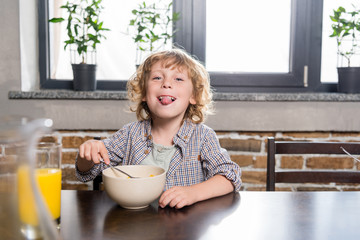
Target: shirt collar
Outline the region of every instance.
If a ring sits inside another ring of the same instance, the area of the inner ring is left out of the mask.
[[[177,137],[183,142],[186,144],[189,140],[195,127],[195,125],[191,120],[187,119],[183,121],[183,123],[179,130],[174,140],[175,143],[176,144],[175,140],[176,141],[177,140],[176,137]]]
[[[183,121],[183,123],[178,132],[174,138],[174,142],[175,144],[179,144],[179,142],[183,142],[185,145],[189,140],[195,127],[195,123],[188,119],[187,119]],[[152,142],[151,130],[151,120],[144,120],[144,123],[142,131],[142,135],[144,138],[144,140],[151,140],[150,142]]]
[[[151,120],[143,120],[142,128],[141,131],[142,139],[148,143],[147,145],[150,146],[152,145],[151,127]]]

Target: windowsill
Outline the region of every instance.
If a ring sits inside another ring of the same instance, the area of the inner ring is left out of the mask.
[[[279,101],[309,102],[315,101],[316,102],[360,102],[360,94],[330,93],[215,93],[213,97],[214,101],[259,101],[257,102],[266,101],[275,102]],[[127,100],[127,93],[124,91],[103,91],[83,92],[67,90],[40,90],[38,91],[31,91],[27,92],[19,91],[9,91],[8,96],[9,99],[55,99],[59,100],[61,99],[66,100],[70,99],[75,100]]]

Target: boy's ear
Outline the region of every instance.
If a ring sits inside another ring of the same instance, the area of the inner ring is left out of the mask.
[[[189,99],[190,104],[195,105],[196,104],[196,100],[193,95],[192,97],[191,95],[190,101]]]

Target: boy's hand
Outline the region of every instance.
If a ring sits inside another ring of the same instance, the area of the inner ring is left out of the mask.
[[[80,145],[79,150],[79,154],[80,158],[88,160],[93,162],[96,164],[100,163],[100,159],[103,159],[106,164],[109,164],[110,162],[108,155],[107,150],[103,142],[98,140],[89,140]]]
[[[224,195],[233,191],[234,191],[234,187],[232,183],[225,177],[221,175],[216,175],[211,178],[201,183],[190,186],[183,187],[177,186],[169,189],[163,193],[159,200],[159,206],[163,208],[167,206],[178,208],[181,208],[185,206],[191,205],[199,201],[205,200],[211,198]]]
[[[168,205],[171,207],[175,207],[175,208],[179,209],[185,206],[191,205],[197,201],[196,198],[196,193],[193,187],[192,186],[180,187],[182,186],[177,186],[169,189],[162,194],[159,200],[159,205],[162,209]]]

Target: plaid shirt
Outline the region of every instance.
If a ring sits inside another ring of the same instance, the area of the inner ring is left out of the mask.
[[[195,124],[186,119],[173,140],[176,147],[176,151],[170,163],[166,178],[165,190],[175,186],[188,186],[200,183],[218,174],[224,176],[234,184],[235,191],[239,191],[241,184],[241,169],[236,163],[232,162],[226,150],[220,147],[215,131],[203,124]],[[108,151],[109,156],[112,165],[136,165],[141,163],[148,155],[152,150],[152,144],[151,125],[150,121],[138,121],[126,125],[109,138],[103,141]],[[86,172],[81,172],[76,169],[76,174],[78,179],[84,182],[92,180],[106,167],[104,163],[95,164],[93,168]]]

